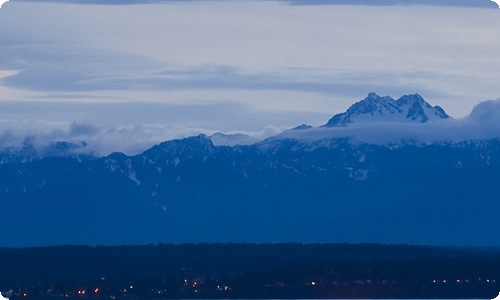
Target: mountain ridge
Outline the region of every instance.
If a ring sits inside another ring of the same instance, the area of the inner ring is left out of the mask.
[[[136,155],[127,155],[117,152],[106,156],[81,159],[70,155],[41,157],[31,160],[14,159],[0,164],[0,228],[9,233],[0,240],[0,246],[22,246],[68,244],[138,244],[162,242],[182,243],[188,242],[370,242],[478,246],[499,246],[500,224],[496,220],[500,205],[498,198],[498,181],[500,177],[500,139],[488,139],[424,144],[404,143],[390,146],[353,141],[348,137],[329,136],[307,140],[297,138],[297,133],[310,137],[316,130],[328,132],[344,127],[318,128],[302,125],[286,132],[250,145],[223,146],[214,144],[212,137],[204,134],[160,143]],[[416,121],[405,121],[418,127],[432,122],[421,123],[421,115],[415,110]],[[413,102],[403,97],[404,105],[420,101],[418,107],[424,107],[419,98],[413,95]],[[73,145],[61,143],[55,149],[73,149]]]
[[[257,145],[230,147],[213,145],[207,136],[201,135],[194,138],[169,141],[133,157],[118,153],[102,158],[80,162],[70,158],[51,157],[32,162],[0,165],[0,209],[7,214],[0,221],[1,227],[13,234],[3,238],[2,245],[93,244],[118,244],[164,242],[393,242],[428,244],[489,246],[496,245],[500,227],[494,216],[500,208],[496,195],[500,166],[500,142],[496,140],[446,145],[415,146],[406,145],[395,148],[365,144],[355,145],[346,140],[335,140],[331,146],[308,149],[296,140],[281,140],[276,148],[262,149]]]

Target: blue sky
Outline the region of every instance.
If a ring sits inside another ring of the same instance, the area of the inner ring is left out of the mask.
[[[201,133],[211,134],[216,131],[247,133],[260,138],[303,123],[322,125],[334,114],[343,111],[370,92],[398,97],[404,94],[419,93],[433,105],[440,105],[455,118],[465,118],[479,102],[500,98],[500,56],[500,41],[497,37],[500,29],[500,11],[493,1],[399,1],[395,0],[375,1],[307,1],[299,0],[277,1],[171,1],[139,1],[11,0],[0,8],[0,141],[3,146],[19,143],[25,135],[38,135],[40,141],[67,139],[72,140],[85,139],[103,153],[120,150],[133,154],[163,140]],[[71,130],[75,124],[96,129],[83,134]]]

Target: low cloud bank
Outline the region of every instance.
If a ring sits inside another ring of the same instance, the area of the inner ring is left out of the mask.
[[[216,134],[213,139],[215,145],[227,145],[250,144],[276,134],[284,129],[271,126],[267,126],[263,130],[255,132],[230,132],[226,135],[217,134],[214,130],[203,128],[176,126],[165,124],[149,124],[109,127],[101,127],[86,123],[74,123],[27,122],[15,123],[0,121],[0,151],[18,151],[25,147],[32,147],[36,149],[39,155],[44,155],[57,142],[68,142],[73,146],[68,150],[73,154],[91,154],[97,156],[104,156],[114,152],[122,152],[128,155],[138,154],[157,144],[169,140],[202,134],[209,136]]]
[[[249,144],[262,140],[271,136],[301,140],[305,142],[325,139],[346,138],[355,143],[361,142],[390,145],[406,143],[427,144],[438,142],[454,143],[469,140],[480,140],[500,138],[500,100],[481,102],[476,106],[468,117],[456,120],[451,119],[427,123],[393,123],[389,122],[377,123],[351,124],[345,127],[319,128],[311,128],[299,130],[283,130],[283,128],[268,126],[260,131],[248,132],[226,132],[222,134],[210,129],[203,128],[176,126],[165,124],[149,124],[122,126],[98,126],[88,123],[66,122],[32,121],[16,122],[5,120],[0,120],[0,149],[18,149],[26,146],[27,142],[43,154],[44,149],[57,142],[62,141],[85,146],[71,148],[76,153],[91,153],[98,156],[103,156],[113,152],[122,152],[129,155],[138,154],[154,145],[164,141],[202,134],[212,137],[214,144],[231,146],[239,144]]]

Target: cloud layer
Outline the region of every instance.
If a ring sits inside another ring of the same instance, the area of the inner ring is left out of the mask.
[[[158,103],[70,103],[4,102],[0,104],[0,149],[20,146],[26,137],[33,137],[36,145],[40,149],[55,141],[66,141],[77,143],[84,140],[89,144],[85,151],[91,151],[99,155],[106,155],[112,152],[119,151],[128,154],[137,154],[156,144],[164,141],[193,135],[204,134],[210,135],[218,131],[249,134],[257,140],[268,137],[294,125],[288,119],[298,118],[294,112],[257,111],[248,106],[228,103],[197,105],[170,105]],[[321,122],[328,117],[310,113],[307,119]],[[290,125],[283,127],[268,125],[272,121]],[[238,119],[245,113],[247,120]],[[234,123],[238,123],[238,130],[234,131]],[[147,120],[136,115],[147,115]]]
[[[389,122],[375,123],[350,124],[346,127],[312,128],[304,130],[285,130],[290,128],[281,128],[269,126],[265,126],[259,131],[225,132],[236,135],[229,137],[218,135],[214,136],[214,143],[218,145],[228,145],[247,144],[258,141],[274,136],[279,139],[288,138],[300,140],[308,143],[339,138],[349,140],[354,143],[367,143],[385,145],[399,145],[405,143],[421,144],[442,143],[455,143],[472,140],[500,139],[500,100],[489,100],[481,103],[475,107],[468,117],[460,119],[449,119],[427,123],[393,123]],[[139,124],[122,126],[97,126],[91,123],[41,121],[37,122],[29,121],[10,123],[4,120],[0,122],[0,149],[11,147],[20,147],[26,137],[31,137],[37,149],[43,149],[53,142],[60,141],[66,141],[74,143],[87,142],[88,146],[82,151],[99,155],[106,155],[112,152],[123,152],[130,155],[137,154],[156,144],[168,140],[201,134],[211,135],[218,131],[207,128],[190,126],[181,122],[177,125],[166,123]]]
[[[486,0],[275,0],[294,5],[370,5],[374,6],[413,5],[452,6],[465,7],[478,7],[491,8],[496,6]],[[180,2],[190,2],[217,1],[215,0],[15,0],[21,2],[54,2],[59,3],[111,5],[126,5],[149,4],[157,3]]]
[[[327,5],[323,7],[311,5],[287,5],[283,2],[265,1],[204,1],[200,2],[156,1],[148,5],[72,5],[55,3],[11,1],[1,13],[0,26],[5,29],[0,32],[0,70],[15,70],[17,74],[1,78],[1,100],[35,100],[33,94],[48,100],[61,100],[62,95],[76,94],[71,101],[148,101],[184,103],[232,101],[268,109],[270,103],[289,109],[321,112],[325,109],[339,111],[372,90],[385,94],[400,94],[418,92],[449,108],[449,113],[457,117],[465,116],[477,101],[499,97],[500,89],[492,79],[500,77],[500,62],[496,54],[500,52],[500,42],[494,38],[500,27],[497,11],[467,7],[465,2],[450,1],[441,3],[463,3],[457,8],[433,7]],[[289,102],[290,94],[300,92],[303,104],[281,105]]]

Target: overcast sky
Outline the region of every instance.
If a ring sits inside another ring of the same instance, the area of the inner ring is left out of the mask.
[[[11,0],[0,7],[0,146],[18,143],[27,135],[41,136],[39,139],[70,140],[86,139],[103,153],[120,150],[132,154],[164,140],[200,133],[211,134],[216,131],[248,133],[260,138],[303,123],[319,126],[371,92],[398,98],[403,94],[418,93],[433,105],[441,105],[453,118],[465,118],[479,102],[500,98],[500,8],[490,0],[313,0],[253,1],[95,0]]]

